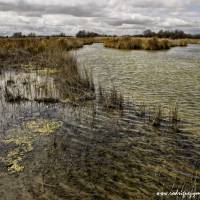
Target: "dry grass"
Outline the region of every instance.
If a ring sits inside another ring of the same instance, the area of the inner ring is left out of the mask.
[[[188,45],[189,41],[186,39],[178,39],[176,40],[169,40],[171,47],[182,46],[183,46],[183,47]]]
[[[62,59],[62,63],[60,63],[60,69],[56,75],[57,80],[58,79],[57,83],[61,85],[58,87],[62,87],[62,98],[67,99],[69,99],[73,101],[91,100],[95,98],[94,92],[95,92],[94,82],[93,81],[92,74],[87,71],[86,69],[82,69],[82,71],[78,66],[77,59],[73,56],[69,54],[65,55],[60,54],[60,62]]]
[[[67,102],[73,102],[91,100],[95,99],[95,90],[94,83],[92,78],[92,74],[88,73],[86,69],[79,68],[76,58],[71,54],[60,49],[56,49],[54,50],[43,53],[42,57],[38,56],[34,57],[37,61],[37,65],[36,70],[38,67],[40,68],[44,67],[45,70],[47,70],[47,74],[45,75],[37,74],[40,76],[44,76],[44,80],[46,80],[46,83],[40,87],[37,88],[38,92],[30,95],[30,99],[23,96],[24,92],[22,91],[27,90],[27,86],[21,87],[15,84],[9,84],[13,82],[10,79],[5,88],[5,98],[7,102],[20,102],[25,100],[30,101],[34,101],[46,103]],[[55,85],[53,89],[59,91],[60,97],[56,97],[52,96],[51,90],[48,90],[48,82],[47,80],[50,75],[54,78],[54,83]],[[49,74],[48,75],[48,70],[54,71],[54,74]],[[36,69],[31,69],[25,69],[31,71]],[[43,95],[41,97],[41,88]],[[29,94],[32,91],[28,91]],[[39,82],[36,84],[40,85]]]
[[[190,44],[200,44],[200,39],[186,39],[186,41]]]
[[[27,70],[48,69],[56,72],[53,74],[57,80],[57,84],[62,90],[62,96],[64,100],[68,99],[73,100],[86,100],[94,98],[94,85],[91,74],[86,71],[85,69],[81,70],[78,66],[76,59],[72,54],[68,52],[69,50],[79,48],[86,44],[90,44],[93,42],[89,39],[63,38],[36,38],[14,39],[0,39],[0,59],[6,68],[7,66],[11,67],[20,68]],[[5,93],[5,97],[9,102],[14,101],[20,101],[24,98],[19,95],[21,94],[12,94],[8,89]],[[45,97],[42,99],[36,97],[35,100],[43,102],[51,102],[56,99]]]
[[[118,110],[123,110],[124,106],[124,98],[122,94],[119,91],[118,92],[114,86],[111,90],[107,91],[103,90],[100,86],[99,88],[99,101],[100,103],[107,111],[115,109]]]
[[[17,63],[17,61],[21,62],[27,58],[30,60],[32,56],[40,55],[47,52],[52,51],[55,49],[60,49],[64,51],[68,51],[74,49],[80,48],[84,46],[86,44],[92,44],[94,40],[90,39],[86,39],[68,38],[52,38],[46,37],[48,38],[4,38],[0,39],[0,60],[7,60],[13,58]]]
[[[6,61],[19,67],[23,64],[27,64],[31,66],[31,70],[41,68],[56,69],[53,75],[56,81],[57,86],[62,91],[60,100],[67,102],[81,102],[87,100],[95,100],[95,91],[94,82],[91,74],[87,70],[79,68],[76,57],[69,53],[68,50],[81,47],[84,44],[91,44],[93,41],[89,39],[81,39],[80,41],[74,38],[69,39],[61,38],[54,38],[50,39],[46,38],[37,38],[35,39],[28,38],[24,39],[4,39],[0,40],[0,58],[2,62]],[[158,40],[157,38],[147,39],[135,38],[135,39],[126,37],[125,39],[113,38],[103,38],[105,45],[110,42],[111,45],[118,44],[118,48],[127,48],[131,49],[140,48],[155,50],[162,44],[162,49],[167,48],[171,40],[164,40],[166,39]],[[124,110],[124,96],[114,87],[107,92],[100,87],[98,92],[100,105],[109,111],[115,109],[120,110]],[[163,117],[161,108],[160,106],[155,109],[155,112],[151,113],[151,124],[154,126],[160,126]],[[9,102],[17,101],[28,100],[20,95],[20,91],[14,95],[7,89],[5,92],[5,97]],[[177,129],[178,115],[178,108],[176,104],[171,110],[170,115],[170,123],[173,124],[174,129]],[[40,98],[36,98],[33,100],[40,102],[58,102],[58,100],[47,96],[42,99]],[[147,112],[145,104],[141,104],[138,114],[142,117],[145,117]],[[183,40],[176,40],[176,44],[173,39],[173,45],[186,45]],[[121,41],[127,41],[124,43]]]
[[[142,102],[138,105],[138,110],[136,110],[136,115],[140,116],[141,117],[146,117],[144,116],[148,113],[146,113],[147,110],[145,109],[147,109],[145,104],[146,103]]]
[[[103,40],[104,44],[104,46],[109,48],[124,49],[134,49],[153,50],[165,50],[175,46],[186,46],[187,44],[187,40],[177,40],[163,39],[159,39],[155,37],[153,38],[143,38],[125,37],[118,37],[116,38],[108,38]]]
[[[162,117],[162,108],[160,105],[156,107],[153,114],[152,119],[152,125],[156,127],[159,127],[161,125]]]
[[[178,109],[178,105],[176,102],[175,104],[171,106],[170,110],[169,119],[172,125],[172,127],[175,131],[179,131],[178,126],[179,118]]]

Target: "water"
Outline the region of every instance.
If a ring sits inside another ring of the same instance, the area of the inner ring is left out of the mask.
[[[91,101],[78,105],[73,105],[61,102],[43,103],[36,101],[42,98],[59,99],[63,88],[62,84],[58,84],[51,69],[47,74],[45,69],[43,71],[7,69],[1,71],[0,78],[1,89],[0,100],[0,200],[13,200],[17,198],[21,200],[31,200],[92,199],[112,200],[117,199],[121,200],[130,199],[160,199],[156,196],[156,192],[184,191],[199,191],[200,183],[200,141],[198,133],[199,127],[199,100],[198,96],[199,80],[198,62],[200,51],[200,46],[190,46],[186,48],[175,48],[168,51],[157,52],[133,51],[122,51],[110,49],[104,49],[102,45],[96,44],[74,52],[78,57],[80,63],[92,69],[96,85],[101,84],[104,88],[115,86],[129,99],[133,97],[134,102],[144,102],[150,105],[160,102],[167,107],[170,102],[178,101],[181,114],[181,132],[175,132],[166,125],[156,128],[149,124],[147,118],[138,116],[134,105],[126,106],[123,113],[119,112],[108,112],[95,101]],[[27,99],[16,103],[6,101],[5,94],[5,87],[8,82],[11,91],[17,94],[19,93]]]
[[[143,102],[148,105],[153,105],[160,104],[164,106],[167,106],[177,102],[179,106],[180,118],[189,123],[185,128],[186,131],[190,131],[196,134],[200,134],[200,45],[190,45],[187,47],[178,47],[165,51],[145,51],[131,50],[133,51],[109,49],[104,48],[102,44],[96,44],[91,46],[86,46],[77,52],[77,56],[81,63],[90,68],[93,72],[96,82],[101,84],[104,88],[113,85],[117,87],[126,97],[132,97],[137,102]]]

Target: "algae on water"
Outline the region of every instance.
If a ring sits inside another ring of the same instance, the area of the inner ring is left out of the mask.
[[[32,151],[33,149],[33,144],[37,136],[47,136],[54,133],[55,131],[61,127],[62,123],[57,121],[42,119],[36,119],[38,120],[33,120],[25,122],[20,128],[14,129],[8,131],[8,136],[3,141],[4,144],[10,146],[8,145],[13,145],[13,147],[9,148],[7,149],[9,149],[5,157],[0,157],[0,159],[6,166],[8,170],[8,172],[12,173],[21,172],[24,170],[23,162],[23,158],[25,157],[27,153]]]
[[[29,121],[25,123],[23,127],[33,133],[36,133],[42,135],[48,135],[52,133],[56,130],[61,127],[61,122],[57,122],[46,120],[32,120],[34,121]]]

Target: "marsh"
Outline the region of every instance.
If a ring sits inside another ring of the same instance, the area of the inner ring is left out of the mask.
[[[200,62],[200,45],[189,45],[185,47],[176,47],[166,51],[120,50],[106,48],[101,44],[86,45],[80,49],[76,48],[69,52],[65,49],[48,52],[45,50],[30,52],[31,58],[23,57],[15,62],[9,57],[2,57],[2,65],[0,77],[1,90],[0,123],[0,199],[6,199],[13,200],[17,198],[21,200],[34,199],[46,199],[50,200],[67,199],[157,199],[156,192],[161,191],[174,191],[178,190],[191,191],[198,191],[200,175],[199,135],[200,125],[200,106],[199,90],[200,74],[199,70]],[[178,128],[174,129],[174,123],[170,119],[172,107],[177,104],[178,111],[172,116]],[[151,120],[154,115],[159,119],[159,124],[153,125]],[[20,55],[25,55],[23,50]]]

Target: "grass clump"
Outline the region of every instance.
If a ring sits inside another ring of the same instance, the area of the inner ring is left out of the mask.
[[[155,38],[145,39],[143,41],[143,49],[148,50],[165,50],[170,48],[169,41],[167,39],[163,40],[159,40],[158,38],[154,37]]]
[[[154,113],[152,117],[152,122],[151,122],[153,126],[158,127],[161,125],[162,117],[162,109],[160,105],[156,107]]]
[[[41,37],[36,37],[34,38],[6,38],[0,39],[0,60],[4,61],[8,61],[16,64],[17,63],[27,63],[36,56],[38,56],[44,54],[49,51],[51,51],[54,49],[61,49],[64,51],[69,51],[75,49],[81,48],[86,44],[92,44],[94,40],[90,39],[68,38],[56,38],[46,37],[39,38]]]
[[[86,69],[82,69],[82,71],[78,66],[77,59],[73,56],[69,54],[65,55],[60,55],[61,57],[60,61],[62,60],[63,62],[59,64],[60,68],[56,78],[59,79],[57,82],[63,88],[62,91],[62,97],[65,99],[69,99],[75,101],[88,100],[92,100],[95,98],[94,91],[95,93],[95,88],[92,76]]]
[[[138,105],[138,110],[136,111],[136,115],[140,117],[145,117],[146,113],[146,106],[144,102],[142,102],[142,103]]]
[[[119,37],[115,38],[110,38],[103,40],[104,44],[105,47],[119,49],[126,49],[133,50],[131,49],[150,50],[165,50],[175,46],[186,46],[187,44],[187,40],[176,40],[164,39],[160,39],[156,37],[150,38],[145,38],[127,37]]]
[[[118,92],[114,86],[111,90],[107,91],[103,90],[100,86],[99,88],[99,101],[103,107],[104,108],[107,110],[113,110],[115,109],[119,110],[123,110],[124,106],[124,98],[122,94],[119,91]]]
[[[142,40],[139,38],[134,39],[130,37],[125,37],[123,38],[110,38],[106,40],[104,40],[104,46],[109,48],[124,49],[141,49],[142,47]]]
[[[178,109],[178,104],[176,103],[172,106],[171,107],[169,117],[169,119],[172,125],[172,127],[175,131],[179,131],[178,124],[179,120]]]

